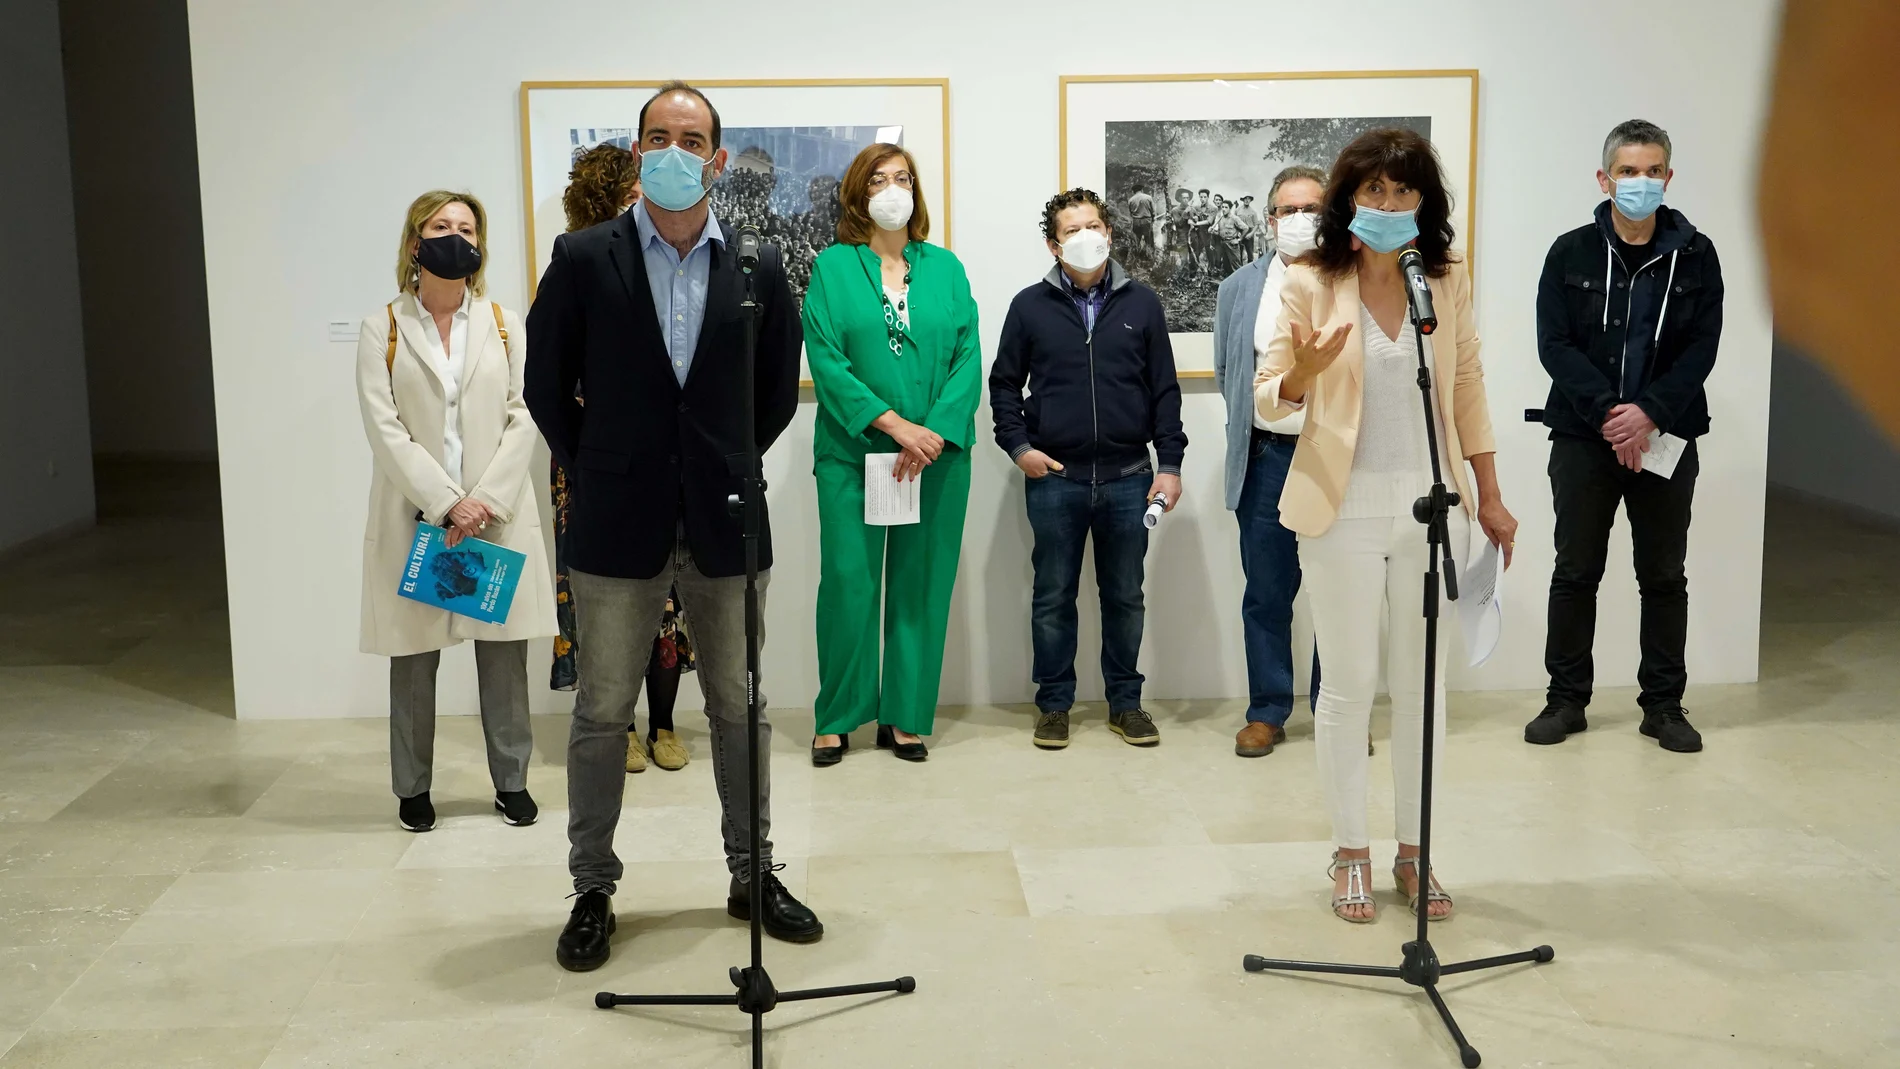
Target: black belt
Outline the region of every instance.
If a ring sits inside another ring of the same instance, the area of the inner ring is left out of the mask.
[[[1263,430],[1256,426],[1252,431],[1253,440],[1257,443],[1263,440],[1275,444],[1289,446],[1297,446],[1299,435],[1281,433]]]

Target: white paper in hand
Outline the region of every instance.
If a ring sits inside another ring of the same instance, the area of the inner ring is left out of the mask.
[[[1648,450],[1643,454],[1642,467],[1644,471],[1656,474],[1666,479],[1672,478],[1677,465],[1688,444],[1687,440],[1658,431],[1652,431],[1648,438]]]
[[[920,488],[922,475],[900,481],[894,477],[895,465],[900,453],[874,453],[866,455],[865,484],[865,524],[875,526],[895,526],[921,523]]]
[[[1474,530],[1474,539],[1479,545],[1460,574],[1460,597],[1456,604],[1471,667],[1483,665],[1496,650],[1501,634],[1502,619],[1501,584],[1503,573],[1500,550],[1490,540]]]

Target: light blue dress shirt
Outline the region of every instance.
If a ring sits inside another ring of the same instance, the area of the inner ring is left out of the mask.
[[[632,207],[653,301],[677,382],[683,387],[690,373],[707,306],[712,243],[725,244],[721,227],[709,207],[706,224],[692,250],[682,259],[675,248],[659,234],[642,201]]]

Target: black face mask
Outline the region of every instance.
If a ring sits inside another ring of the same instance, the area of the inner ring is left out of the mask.
[[[425,270],[438,277],[449,280],[467,279],[482,267],[482,258],[479,249],[457,233],[421,240],[416,255],[416,261]]]

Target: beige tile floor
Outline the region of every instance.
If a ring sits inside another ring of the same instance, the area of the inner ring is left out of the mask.
[[[744,930],[727,921],[703,731],[687,733],[700,759],[679,775],[652,770],[632,781],[621,841],[628,864],[614,961],[590,977],[563,974],[550,953],[564,916],[562,723],[539,723],[533,787],[549,808],[536,828],[505,828],[488,811],[477,724],[446,719],[438,752],[442,827],[419,838],[394,829],[380,721],[237,723],[231,716],[214,519],[131,504],[91,536],[0,564],[0,1067],[546,1067],[744,1065],[745,1019],[723,1010],[595,1011],[594,990],[716,990],[745,952]],[[1428,1004],[1394,983],[1243,974],[1243,952],[1392,964],[1409,925],[1387,890],[1378,925],[1349,928],[1326,913],[1325,844],[1305,713],[1284,751],[1260,762],[1230,756],[1235,703],[1159,704],[1164,746],[1135,752],[1088,715],[1070,751],[1044,755],[1026,745],[1026,709],[947,709],[931,763],[914,768],[868,752],[819,773],[799,758],[810,714],[783,709],[775,778],[783,875],[825,913],[830,934],[815,947],[769,949],[774,977],[789,987],[916,975],[919,993],[900,1000],[791,1005],[772,1016],[771,1066],[1405,1066],[1457,1064]],[[1457,695],[1442,805],[1441,869],[1461,910],[1434,938],[1448,960],[1553,943],[1554,964],[1453,979],[1444,988],[1489,1066],[1900,1066],[1900,735],[1891,697],[1900,683],[1900,536],[1772,507],[1761,685],[1697,688],[1689,699],[1710,749],[1693,758],[1662,753],[1637,735],[1630,691],[1602,694],[1590,733],[1554,749],[1527,749],[1517,736],[1534,694]],[[144,544],[171,578],[123,551]]]

